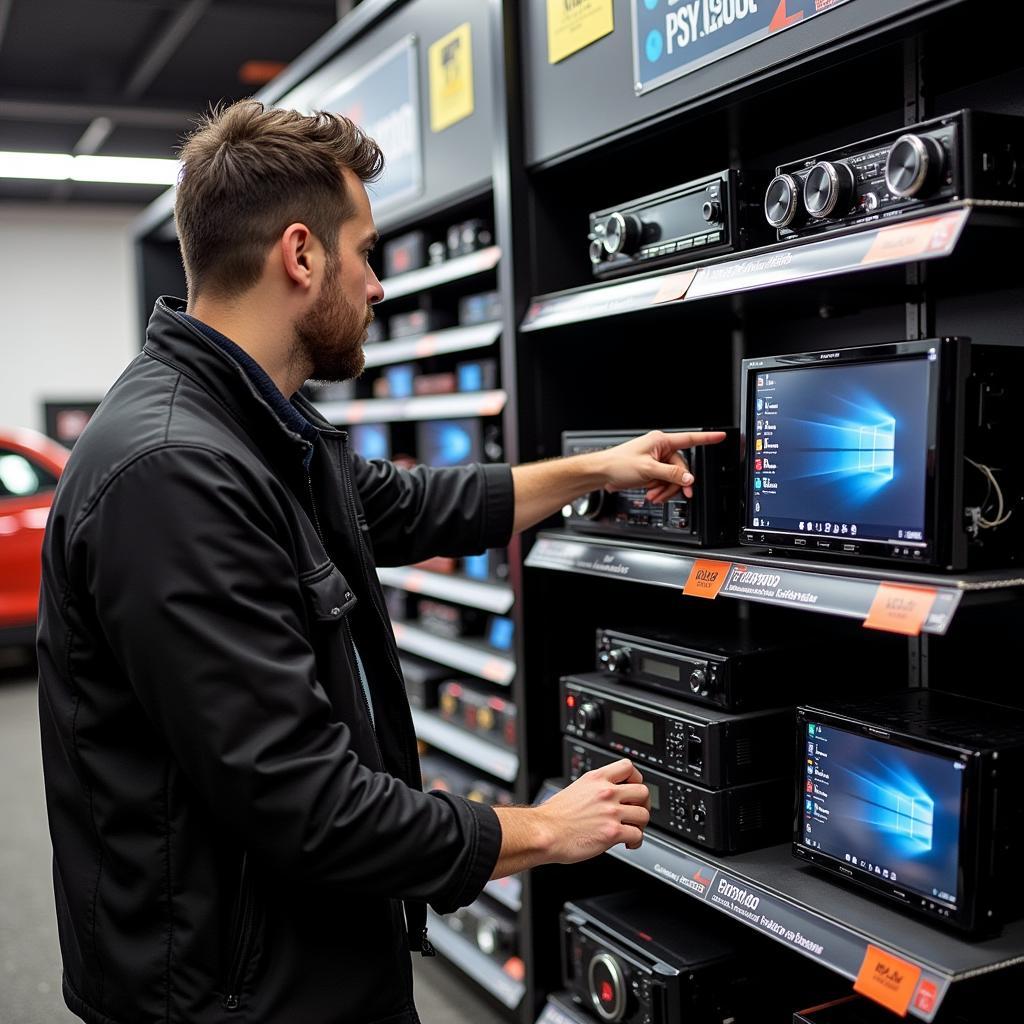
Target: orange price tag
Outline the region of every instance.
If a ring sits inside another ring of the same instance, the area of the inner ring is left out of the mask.
[[[438,346],[437,338],[434,335],[428,334],[422,337],[415,347],[415,352],[416,356],[422,358],[431,356],[435,354]]]
[[[480,674],[490,681],[497,683],[505,683],[507,680],[507,672],[506,665],[501,661],[497,659],[490,659],[482,665]]]
[[[365,403],[361,401],[355,401],[350,404],[347,411],[348,419],[350,423],[359,423],[365,418],[366,412]]]
[[[947,247],[958,224],[958,216],[946,214],[909,224],[886,227],[879,230],[869,250],[862,259],[863,264],[891,261],[907,260],[925,253],[941,250]]]
[[[691,270],[674,274],[666,278],[652,300],[652,304],[658,304],[671,301],[677,301],[684,298],[696,274],[696,270]]]
[[[683,590],[686,595],[710,599],[716,598],[724,583],[732,563],[711,560],[697,559],[694,564]]]
[[[868,628],[915,636],[919,635],[937,597],[935,589],[911,587],[881,582],[863,625]]]
[[[875,1001],[901,1016],[905,1017],[922,970],[906,961],[877,947],[869,944],[854,986],[855,991]]]

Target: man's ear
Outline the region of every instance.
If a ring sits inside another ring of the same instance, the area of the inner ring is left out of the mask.
[[[310,288],[313,284],[314,266],[314,252],[319,243],[308,227],[299,221],[288,226],[280,237],[278,248],[286,276],[297,286],[304,289]]]

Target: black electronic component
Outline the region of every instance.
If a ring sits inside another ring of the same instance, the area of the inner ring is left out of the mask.
[[[414,230],[386,242],[382,245],[384,276],[388,278],[427,266],[427,249],[428,245],[427,234],[422,230]]]
[[[569,736],[596,744],[617,754],[714,788],[780,777],[788,775],[788,752],[793,730],[792,709],[779,708],[739,715],[732,715],[620,684],[606,674],[590,673],[563,677],[560,682],[562,732]]]
[[[600,1021],[630,1024],[677,1024],[683,1020],[695,1024],[725,1024],[751,994],[739,947],[718,928],[688,923],[670,899],[630,891],[566,903],[561,914],[563,984],[569,989],[575,1002]]]
[[[717,853],[733,853],[784,842],[790,829],[789,812],[792,802],[792,783],[790,778],[780,778],[720,789],[712,789],[679,779],[645,765],[642,772],[651,800],[651,826],[676,839],[681,839]],[[563,766],[566,777],[573,782],[586,772],[612,763],[622,756],[566,736],[563,740]]]
[[[1024,377],[1024,350],[1012,347],[971,345],[965,338],[937,338],[857,348],[743,360],[740,385],[745,476],[742,542],[811,556],[879,560],[947,570],[1015,563],[1021,556],[1021,513],[1009,514],[1024,501],[1024,484],[1015,433]]]
[[[912,213],[928,206],[959,199],[1021,204],[1024,199],[1024,175],[1017,164],[1024,159],[1024,118],[963,110],[779,166],[764,195],[764,216],[780,240]]]
[[[739,172],[730,169],[590,214],[588,235],[590,262],[595,276],[603,277],[661,266],[695,261],[717,253],[739,250],[748,246],[748,230],[757,229],[756,219],[747,216],[750,206],[745,199],[746,192]]]
[[[689,499],[681,494],[663,503],[648,502],[643,487],[610,494],[602,490],[588,493],[562,508],[565,526],[574,530],[647,540],[653,543],[669,542],[697,546],[706,546],[720,543],[734,536],[737,506],[738,433],[735,427],[690,427],[677,430],[725,430],[727,438],[719,444],[694,447],[683,453],[696,479],[693,498]],[[562,434],[562,453],[567,456],[606,449],[640,436],[643,431],[567,431]]]
[[[1024,778],[1024,712],[937,691],[915,690],[839,707],[807,706],[797,709],[796,768],[799,777],[793,848],[796,856],[870,889],[931,920],[973,934],[993,933],[1023,909],[1015,876],[1024,838],[1024,820],[1018,795]]]

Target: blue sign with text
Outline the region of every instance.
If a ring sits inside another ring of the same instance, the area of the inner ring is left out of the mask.
[[[635,90],[639,94],[655,88],[851,0],[632,0],[633,49]]]
[[[418,195],[421,190],[422,160],[416,38],[410,35],[326,92],[316,105],[318,109],[344,114],[357,124],[380,145],[385,157],[385,168],[380,180],[367,186],[375,211]]]

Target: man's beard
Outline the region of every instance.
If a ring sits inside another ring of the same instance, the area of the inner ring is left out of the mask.
[[[327,382],[343,381],[357,377],[362,373],[365,363],[364,344],[367,328],[375,315],[368,305],[361,309],[347,300],[337,279],[337,262],[332,260],[326,268],[324,287],[315,304],[295,325],[296,343],[301,354],[312,366],[310,379]]]

